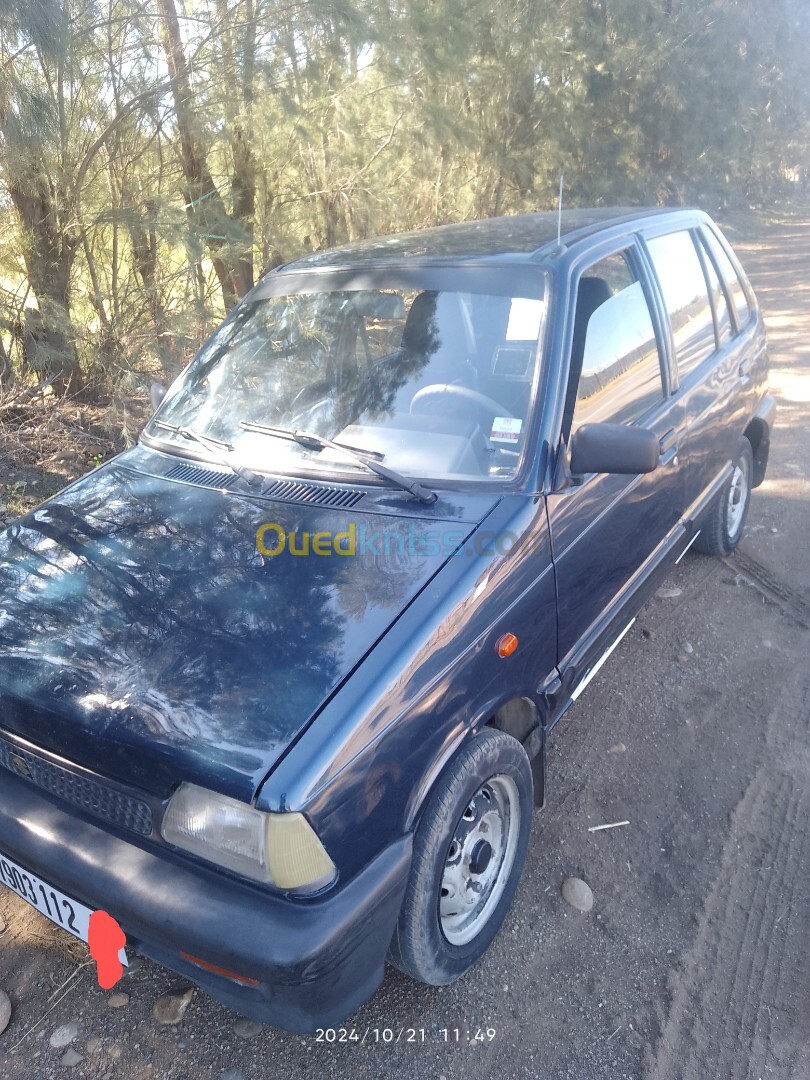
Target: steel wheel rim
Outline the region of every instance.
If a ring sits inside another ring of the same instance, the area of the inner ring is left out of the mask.
[[[734,539],[740,531],[745,510],[748,489],[747,470],[744,462],[740,461],[736,465],[733,472],[729,490],[727,508],[727,530],[730,538]]]
[[[442,933],[450,944],[460,946],[468,943],[480,933],[496,909],[507,885],[514,862],[520,828],[520,805],[517,785],[511,777],[500,774],[482,784],[468,802],[457,825],[448,850],[439,891],[439,914]]]

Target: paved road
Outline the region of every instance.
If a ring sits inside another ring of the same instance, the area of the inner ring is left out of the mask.
[[[407,1076],[431,1078],[482,1075],[582,1080],[748,1080],[806,1080],[810,1075],[810,670],[810,566],[808,476],[810,465],[810,222],[774,227],[756,245],[740,246],[767,314],[779,415],[768,482],[757,492],[741,554],[725,563],[691,555],[670,576],[680,596],[654,600],[551,740],[551,804],[536,816],[529,860],[512,915],[482,966],[454,987],[428,990],[391,971],[383,987],[347,1026],[365,1040],[334,1045],[267,1030],[248,1040],[238,1037],[231,1013],[199,993],[178,1029],[159,1028],[151,1018],[152,1003],[173,981],[171,975],[146,962],[121,983],[131,999],[121,1010],[109,1009],[80,953],[14,896],[0,893],[0,911],[9,925],[0,939],[0,980],[14,999],[14,1020],[0,1041],[0,1076],[15,1080],[65,1074],[47,1038],[58,1023],[79,1022],[75,1046],[84,1057],[73,1076],[218,1079],[225,1069],[240,1070],[245,1079]],[[572,873],[589,880],[596,902],[588,916],[567,908],[560,896],[560,882]],[[588,825],[627,819],[629,826],[590,834]],[[52,994],[74,972],[65,997]],[[12,1048],[50,1008],[39,1028]],[[91,1053],[85,1047],[93,1036],[101,1042]]]

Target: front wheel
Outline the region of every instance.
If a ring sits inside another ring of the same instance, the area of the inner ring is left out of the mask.
[[[414,979],[432,985],[444,985],[458,979],[480,958],[498,932],[513,899],[528,847],[533,801],[533,786],[529,759],[519,742],[507,734],[487,728],[473,737],[451,762],[430,797],[415,836],[411,874],[389,955],[391,962]]]
[[[732,473],[713,505],[708,511],[701,525],[701,530],[695,542],[696,549],[707,555],[721,556],[730,554],[740,541],[749,508],[753,470],[753,456],[751,446],[746,438],[741,438],[733,463]]]

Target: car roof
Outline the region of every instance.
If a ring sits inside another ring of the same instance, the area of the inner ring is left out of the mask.
[[[556,246],[558,234],[558,212],[550,211],[502,217],[435,227],[375,238],[351,245],[312,254],[278,268],[284,272],[312,269],[328,269],[408,259],[444,260],[448,259],[499,260],[510,257],[539,257]],[[567,245],[622,223],[639,222],[648,217],[684,212],[682,208],[623,207],[564,210],[559,221],[561,243]]]

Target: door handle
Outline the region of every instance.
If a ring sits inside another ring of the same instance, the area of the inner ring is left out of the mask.
[[[659,440],[659,457],[660,463],[665,465],[670,464],[677,466],[678,462],[678,432],[674,429],[669,429]]]

